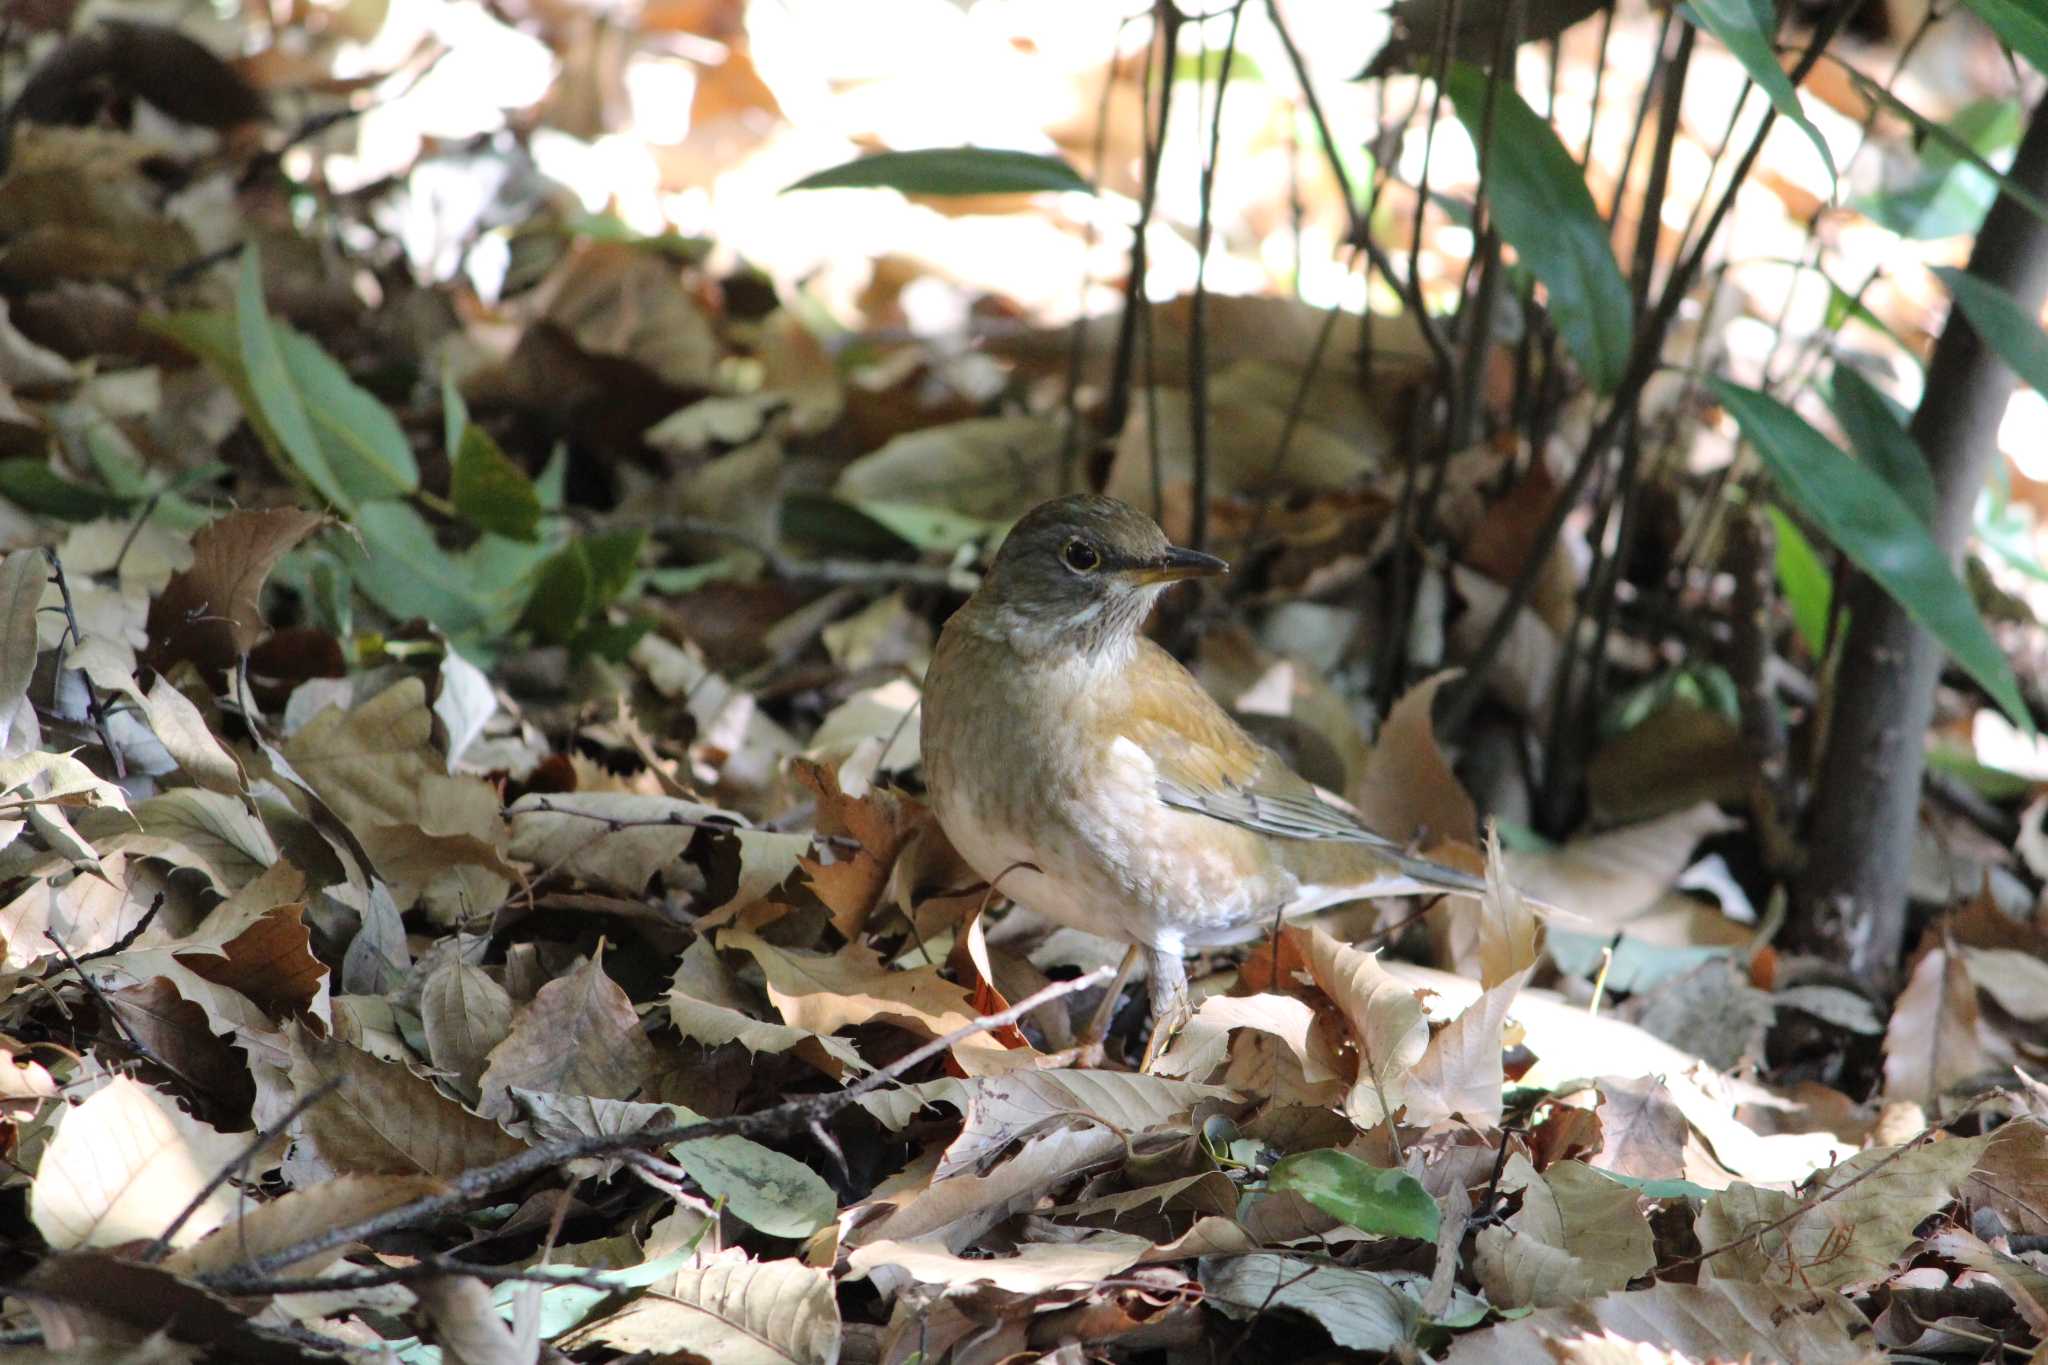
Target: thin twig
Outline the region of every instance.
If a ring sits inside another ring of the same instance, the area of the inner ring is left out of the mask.
[[[1112,969],[1102,968],[1067,981],[1053,983],[1006,1010],[975,1019],[844,1088],[802,1097],[752,1113],[675,1126],[652,1127],[635,1133],[582,1136],[534,1147],[498,1162],[470,1169],[451,1179],[445,1190],[346,1226],[330,1229],[239,1265],[201,1278],[203,1284],[226,1293],[240,1293],[244,1284],[259,1283],[275,1271],[335,1247],[368,1240],[456,1211],[473,1199],[524,1178],[560,1167],[573,1160],[637,1149],[665,1148],[684,1142],[725,1135],[752,1136],[800,1131],[833,1115],[968,1037],[1008,1025],[1048,1002],[1091,987],[1108,978]]]
[[[758,537],[734,527],[706,519],[681,517],[636,523],[629,521],[619,523],[623,528],[645,530],[657,541],[668,542],[700,537],[724,541],[760,555],[771,575],[792,581],[861,586],[903,586],[937,588],[959,593],[972,593],[980,584],[979,576],[966,568],[918,563],[835,559],[808,560],[792,557]]]
[[[88,699],[88,710],[101,743],[113,766],[117,779],[126,779],[125,762],[119,750],[114,745],[107,727],[105,705],[97,687],[88,673],[81,669],[79,675]],[[45,546],[44,553],[59,591],[69,638],[73,645],[83,645],[83,637],[76,615],[71,591],[57,551],[54,547]],[[62,674],[64,649],[61,642],[52,676]]]
[[[286,1132],[293,1123],[308,1110],[339,1088],[343,1078],[338,1074],[327,1079],[298,1099],[282,1118],[257,1133],[236,1157],[221,1167],[194,1195],[158,1236],[140,1255],[142,1263],[156,1263],[172,1250],[172,1242],[179,1230],[194,1216],[210,1197],[268,1145]]]
[[[1627,367],[1604,414],[1589,436],[1579,458],[1530,544],[1528,555],[1479,646],[1467,662],[1468,672],[1453,685],[1438,734],[1451,737],[1460,733],[1483,692],[1491,663],[1508,639],[1543,571],[1551,550],[1593,472],[1634,409],[1644,386],[1659,367],[1663,342],[1708,253],[1778,116],[1775,107],[1767,105],[1758,128],[1691,249],[1673,268],[1652,317],[1639,324]],[[1859,6],[1861,0],[1849,0],[1829,11],[1816,27],[1809,45],[1787,77],[1796,88],[1816,64],[1837,29]]]

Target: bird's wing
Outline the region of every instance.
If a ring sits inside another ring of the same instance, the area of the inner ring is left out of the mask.
[[[1406,847],[1365,827],[1353,814],[1322,798],[1312,784],[1291,769],[1277,753],[1250,737],[1189,673],[1147,640],[1144,645],[1158,657],[1141,660],[1134,672],[1146,682],[1125,711],[1124,737],[1141,749],[1154,765],[1157,792],[1164,805],[1283,839],[1363,845],[1384,860],[1384,866],[1432,887],[1477,893],[1485,888],[1482,880],[1411,853]]]
[[[1170,806],[1284,838],[1346,841],[1400,851],[1398,844],[1365,828],[1354,816],[1324,799],[1273,751],[1250,737],[1187,671],[1159,650],[1156,659],[1142,658],[1135,672],[1146,684],[1126,713],[1126,738],[1143,750],[1155,767],[1159,796]]]

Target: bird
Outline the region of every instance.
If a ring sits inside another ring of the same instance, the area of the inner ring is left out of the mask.
[[[1048,919],[1128,946],[1122,968],[1084,1038],[1099,1050],[1124,981],[1141,958],[1147,963],[1153,1029],[1139,1068],[1147,1070],[1191,1015],[1184,954],[1259,938],[1280,919],[1363,898],[1424,893],[1483,894],[1484,880],[1421,856],[1363,824],[1245,731],[1172,654],[1142,633],[1157,598],[1176,582],[1228,573],[1222,558],[1172,544],[1157,523],[1126,502],[1080,493],[1041,503],[1014,523],[976,592],[944,624],[925,675],[919,732],[926,790],[937,823],[966,863],[1002,895]]]

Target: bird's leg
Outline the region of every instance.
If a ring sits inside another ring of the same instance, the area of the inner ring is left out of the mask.
[[[1151,948],[1146,950],[1150,975],[1150,995],[1153,1029],[1140,1065],[1140,1071],[1148,1073],[1192,1015],[1185,963],[1180,951]]]
[[[1143,952],[1141,947],[1133,945],[1127,951],[1104,996],[1073,1049],[1079,1060],[1078,1064],[1085,1066],[1099,1066],[1103,1057],[1103,1046],[1115,1016],[1117,1006],[1128,978]]]

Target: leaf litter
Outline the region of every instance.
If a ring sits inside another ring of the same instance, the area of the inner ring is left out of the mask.
[[[779,273],[733,266],[710,244],[547,208],[498,284],[476,293],[339,268],[218,161],[190,160],[232,221],[149,189],[168,151],[144,131],[27,118],[13,132],[0,407],[0,1147],[11,1192],[0,1330],[10,1343],[117,1359],[336,1357],[529,1362],[546,1352],[772,1362],[1191,1359],[1199,1341],[1449,1359],[1864,1359],[1872,1349],[1966,1349],[2048,1333],[2048,1101],[2039,1074],[2048,937],[1998,900],[2017,859],[1996,843],[1940,852],[1981,894],[1941,897],[1893,997],[1786,954],[1704,868],[1755,777],[1711,681],[1656,673],[1590,773],[1596,819],[1555,845],[1481,821],[1501,789],[1434,727],[1558,491],[1545,461],[1481,445],[1453,456],[1406,688],[1362,684],[1359,645],[1387,627],[1355,590],[1398,533],[1400,433],[1427,353],[1426,323],[1267,298],[1210,297],[1207,408],[1182,383],[1194,320],[1185,297],[1155,309],[1150,376],[1087,457],[1108,487],[1262,568],[1246,595],[1170,610],[1163,630],[1258,735],[1381,829],[1489,878],[1484,902],[1344,908],[1198,963],[1195,1017],[1148,1075],[1126,1007],[1102,1069],[1073,1068],[1070,1046],[1101,995],[1103,952],[1009,907],[960,863],[922,800],[915,707],[933,633],[1016,516],[1072,478],[1071,418],[1040,384],[1067,343],[1014,263],[1079,241],[1082,223],[990,202],[954,223],[997,273],[979,305],[1033,321],[969,351],[886,324],[969,301],[926,262],[879,262],[862,285],[874,336],[821,340],[816,301],[849,293],[839,262],[800,292],[786,241],[733,241]],[[159,79],[173,56],[216,85],[215,123],[271,120],[263,94],[376,18],[329,6],[316,58],[281,45],[226,65],[168,28],[110,25],[76,46],[173,119],[210,128]],[[1478,679],[1498,722],[1534,730],[1551,712],[1584,568],[1574,529]],[[667,20],[727,55],[701,69],[682,161],[791,135],[726,5]],[[1379,394],[1312,370],[1329,349],[1373,354]],[[1529,36],[1575,23],[1585,6],[1535,7]],[[55,194],[91,167],[99,194]]]

